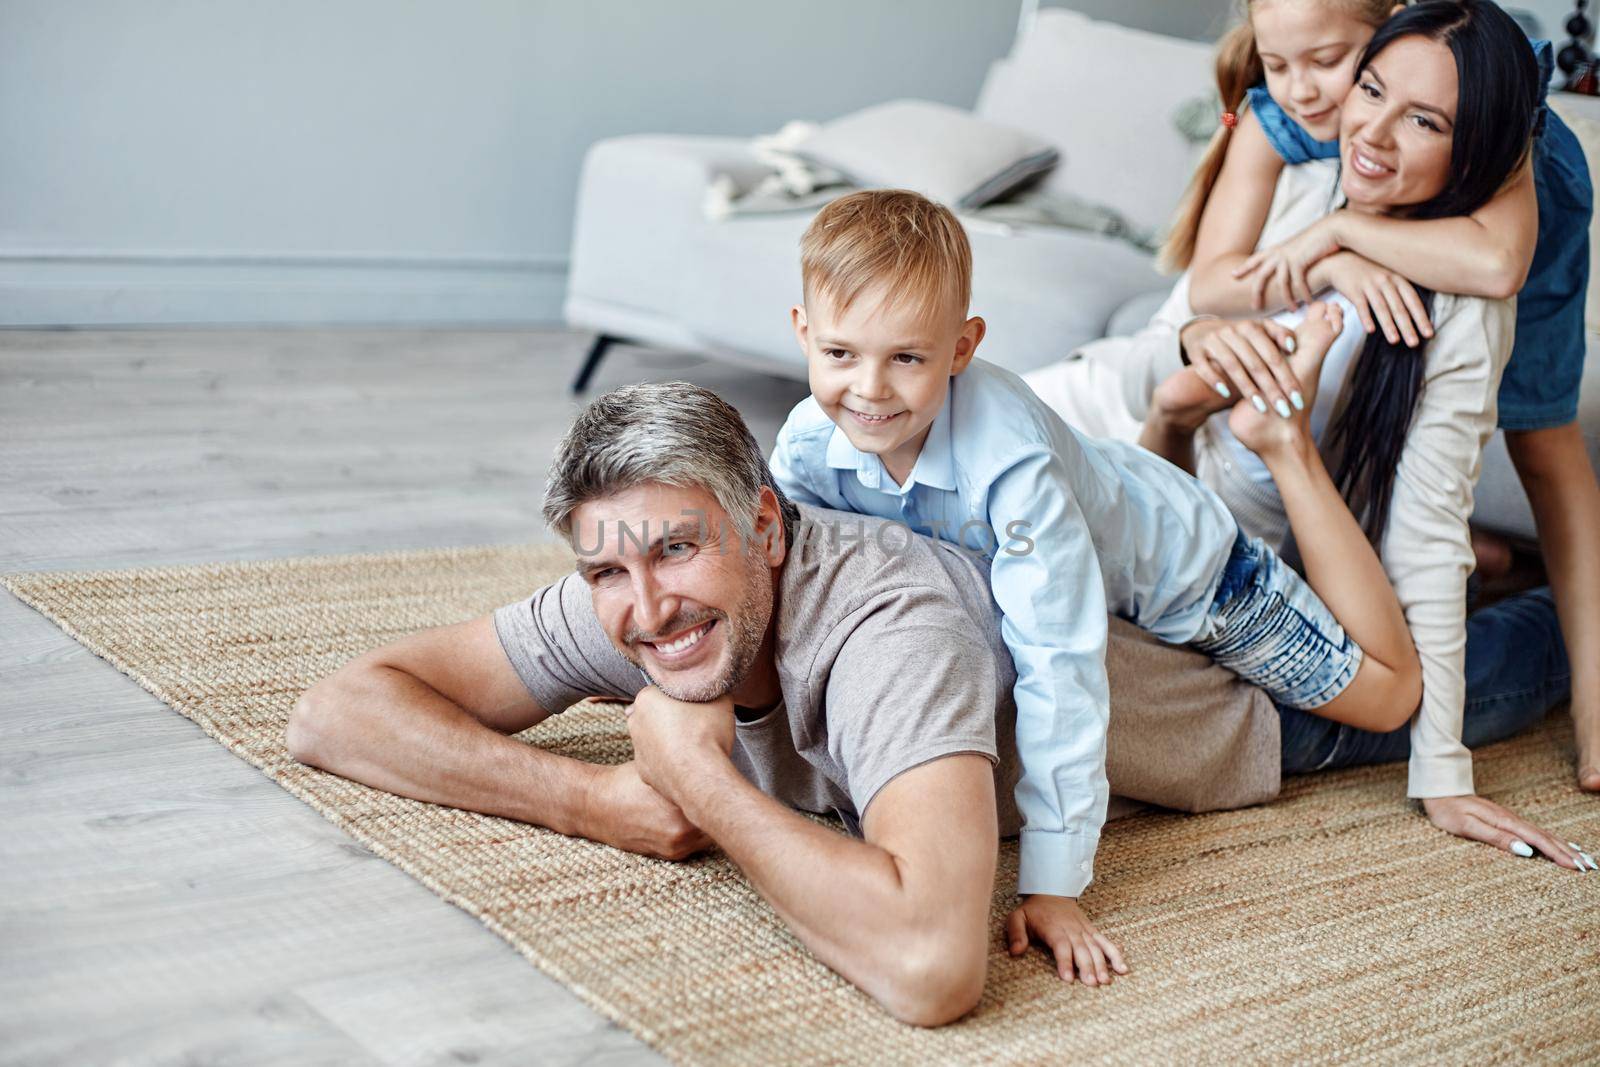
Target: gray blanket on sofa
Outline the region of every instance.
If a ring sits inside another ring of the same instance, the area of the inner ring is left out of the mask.
[[[813,163],[794,149],[818,128],[812,123],[795,121],[776,133],[752,139],[751,153],[770,170],[757,180],[725,173],[714,176],[705,196],[704,211],[708,218],[718,222],[741,216],[816,210],[832,200],[857,189],[839,172]],[[1119,240],[1148,253],[1156,253],[1164,237],[1161,232],[1136,226],[1115,210],[1071,196],[1044,193],[1036,186],[1025,187],[976,209],[963,209],[958,214],[970,229],[1006,234],[1031,227],[1054,227],[1102,235]]]

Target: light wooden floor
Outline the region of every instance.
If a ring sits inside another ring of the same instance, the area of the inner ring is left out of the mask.
[[[542,975],[479,924],[378,859],[5,593],[0,598],[0,1062],[22,1064],[150,1063],[515,1064],[659,1062],[659,1058]],[[79,569],[527,540],[537,535],[544,466],[576,406],[565,391],[588,339],[565,331],[250,331],[0,332],[0,570]],[[765,445],[805,387],[681,355],[614,348],[591,392],[641,378],[687,378],[716,389],[742,410]]]

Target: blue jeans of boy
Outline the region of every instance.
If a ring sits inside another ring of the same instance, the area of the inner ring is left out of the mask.
[[[1469,614],[1467,623],[1466,676],[1463,741],[1470,749],[1504,739],[1538,723],[1549,709],[1569,697],[1570,669],[1552,597],[1547,587],[1511,597]],[[1282,772],[1288,774],[1404,760],[1410,756],[1410,726],[1382,734],[1339,724],[1298,709],[1279,705],[1282,734]]]
[[[1247,537],[1241,530],[1236,539],[1201,632],[1189,644],[1264,691],[1280,707],[1313,709],[1321,707],[1342,693],[1355,678],[1365,654],[1349,636],[1304,578],[1259,538]]]

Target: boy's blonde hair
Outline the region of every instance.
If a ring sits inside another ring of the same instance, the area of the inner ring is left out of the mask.
[[[863,292],[879,284],[887,284],[897,299],[913,300],[920,315],[952,307],[963,319],[969,304],[972,274],[970,245],[961,224],[947,208],[907,189],[878,189],[853,193],[831,202],[818,213],[801,239],[801,266],[805,299],[824,294],[842,311]]]

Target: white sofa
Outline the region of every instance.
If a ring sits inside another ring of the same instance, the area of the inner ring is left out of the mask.
[[[810,218],[804,213],[708,221],[701,210],[706,189],[715,173],[764,172],[741,138],[643,135],[604,140],[587,153],[580,184],[565,318],[573,327],[651,344],[693,348],[798,378],[805,370],[788,325],[787,309],[799,296],[798,241]],[[1047,178],[1047,185],[1117,209],[1138,225],[1163,225],[1185,184],[1192,150],[1170,121],[1175,107],[1208,88],[1212,58],[1205,44],[1132,30],[1061,10],[1046,10],[1008,56],[992,66],[975,107],[978,116],[1038,135],[1062,150],[1062,160]],[[1063,230],[1031,229],[1006,236],[974,226],[974,309],[990,322],[984,357],[1020,371],[1051,362],[1079,343],[1105,335],[1111,317],[1128,299],[1164,286],[1149,256],[1116,239]]]
[[[715,174],[764,174],[743,138],[641,135],[602,140],[586,156],[580,183],[565,317],[571,326],[598,334],[575,388],[578,392],[613,339],[693,350],[782,375],[803,378],[804,365],[789,328],[787,308],[799,298],[798,241],[810,218],[805,212],[708,221],[701,205]],[[977,116],[1035,134],[1058,148],[1062,159],[1044,180],[1046,188],[1114,208],[1139,227],[1160,227],[1171,217],[1197,153],[1172,123],[1176,108],[1211,88],[1211,47],[1090,19],[1073,11],[1043,10],[1007,56],[992,65],[975,105]],[[1157,272],[1151,257],[1116,239],[1066,230],[1030,228],[1006,234],[971,226],[974,267],[973,309],[990,323],[982,355],[1019,372],[1051,362],[1083,342],[1141,326],[1172,282]],[[1499,442],[1488,455],[1477,518],[1484,525],[1531,538],[1533,520]],[[1600,463],[1600,397],[1593,388],[1585,406],[1592,450]],[[1599,341],[1591,343],[1590,366],[1600,360]]]

